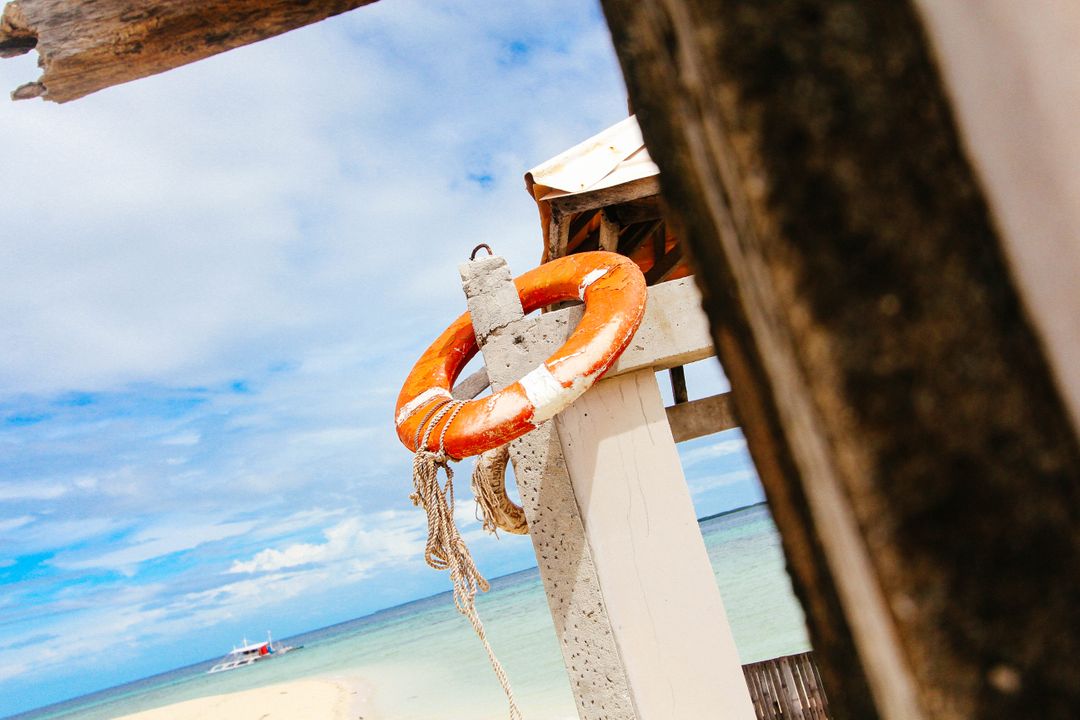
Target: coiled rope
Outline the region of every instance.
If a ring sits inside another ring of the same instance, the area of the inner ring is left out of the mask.
[[[521,720],[522,715],[516,703],[509,680],[486,636],[485,630],[475,607],[475,600],[478,590],[486,592],[491,587],[478,570],[454,520],[454,501],[453,472],[449,462],[453,459],[445,453],[444,442],[447,429],[463,406],[465,401],[446,399],[432,407],[417,428],[413,469],[414,492],[409,496],[415,505],[423,508],[427,515],[428,535],[425,551],[425,559],[428,565],[438,570],[449,570],[455,605],[459,612],[467,617],[484,646],[493,669],[508,700],[510,720]],[[432,430],[449,414],[440,434],[437,453],[427,450]],[[437,476],[440,468],[446,473],[446,482],[442,487]]]
[[[509,444],[481,453],[476,459],[471,484],[479,513],[478,520],[482,522],[483,529],[495,535],[499,529],[514,534],[523,535],[528,533],[528,525],[524,510],[510,499],[506,491],[506,470],[509,460]]]

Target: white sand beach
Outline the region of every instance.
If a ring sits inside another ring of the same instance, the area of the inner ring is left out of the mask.
[[[250,690],[195,699],[125,716],[117,720],[313,720],[375,720],[370,708],[371,694],[368,687],[360,680],[329,678],[309,678]]]

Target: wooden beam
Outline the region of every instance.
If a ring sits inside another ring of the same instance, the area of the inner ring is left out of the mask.
[[[554,211],[566,215],[610,206],[658,194],[659,190],[659,182],[657,176],[650,176],[612,187],[593,191],[578,193],[556,197],[548,201]]]
[[[955,718],[1076,717],[1080,710],[1080,666],[1060,661],[1080,652],[1075,616],[1080,587],[1079,501],[1080,446],[1020,299],[975,174],[966,159],[924,32],[911,2],[892,0],[602,0],[650,155],[659,164],[669,217],[685,229],[717,347],[805,609],[831,707],[837,718]]]
[[[620,229],[620,224],[612,218],[606,209],[600,211],[601,222],[599,234],[599,249],[606,251],[613,252],[617,251]]]
[[[658,195],[653,195],[606,208],[605,212],[616,222],[622,226],[659,219],[663,216]]]
[[[39,97],[61,103],[73,100],[105,88],[155,74],[292,30],[367,4],[375,0],[310,0],[303,2],[285,0],[156,0],[152,2],[132,0],[98,0],[89,3],[72,0],[15,0],[6,5],[0,25],[0,57],[8,57],[37,49],[43,73],[39,80],[26,83],[13,92],[13,99]]]
[[[686,403],[688,400],[688,392],[686,383],[684,366],[672,367],[668,372],[669,375],[674,404]]]
[[[663,223],[663,219],[657,219],[652,221],[637,224],[629,227],[625,227],[621,235],[618,246],[618,251],[620,254],[629,255],[639,248]]]
[[[549,245],[548,250],[548,259],[552,259],[562,257],[566,254],[569,241],[569,231],[571,216],[565,215],[559,212],[553,210],[551,214],[551,219],[549,225],[548,241]]]
[[[681,241],[675,244],[671,251],[659,257],[656,263],[646,274],[646,281],[651,284],[661,282],[667,278],[676,268],[683,259],[683,245]]]
[[[455,399],[462,400],[473,399],[490,386],[490,382],[488,376],[486,367],[482,367],[462,380],[459,380],[452,389],[452,394]]]
[[[730,392],[678,404],[665,408],[675,442],[678,443],[739,427],[735,414]]]

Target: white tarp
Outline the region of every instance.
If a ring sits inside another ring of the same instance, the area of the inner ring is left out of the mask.
[[[659,174],[659,170],[650,158],[635,117],[631,116],[624,120],[536,167],[525,175],[526,185],[533,197],[539,202],[566,195],[592,191],[615,186]]]

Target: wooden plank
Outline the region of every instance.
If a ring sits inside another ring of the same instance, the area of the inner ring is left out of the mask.
[[[831,720],[827,699],[818,677],[813,653],[807,652],[749,664],[742,667],[759,720]]]
[[[809,704],[805,692],[793,667],[792,657],[785,657],[780,660],[779,665],[785,684],[788,690],[792,711],[792,720],[809,720],[810,716],[808,712]]]
[[[781,662],[777,661],[769,664],[768,668],[770,680],[773,686],[777,703],[779,704],[781,716],[786,719],[791,718],[795,715],[795,709],[792,704],[792,699],[790,690],[783,672]]]
[[[612,716],[632,720],[635,716],[628,684],[601,591],[592,552],[588,544],[554,424],[549,422],[510,444],[511,459],[545,591],[581,720],[603,720]],[[541,316],[544,325],[525,317],[504,259],[495,256],[463,264],[460,269],[470,313],[494,387],[499,390],[525,374],[563,343],[566,319],[553,318],[554,313]]]
[[[682,242],[675,244],[670,251],[661,255],[656,263],[646,274],[646,279],[649,284],[653,284],[664,281],[676,268],[683,258],[683,251]]]
[[[811,678],[814,695],[817,700],[820,711],[821,717],[826,720],[831,717],[828,700],[818,667],[811,653],[806,653],[806,666]]]
[[[667,416],[675,442],[678,443],[738,427],[738,422],[735,416],[731,393],[725,393],[679,404],[666,408]]]
[[[617,251],[620,229],[620,225],[617,221],[613,220],[607,209],[601,210],[601,222],[599,236],[599,248],[606,251],[613,252]]]
[[[612,187],[599,190],[555,197],[548,201],[554,213],[564,216],[584,211],[615,205],[653,195],[657,195],[659,191],[659,182],[657,176],[650,176]]]
[[[482,367],[467,377],[463,380],[459,380],[452,389],[452,395],[455,399],[462,400],[468,400],[476,397],[491,385],[487,373],[486,367]]]
[[[659,195],[653,195],[605,208],[605,213],[609,214],[614,221],[623,226],[650,221],[662,218],[662,213]]]
[[[762,666],[762,679],[766,690],[768,701],[768,707],[772,717],[779,718],[783,718],[783,708],[778,687],[775,677],[773,663]]]
[[[668,371],[672,390],[673,402],[676,404],[686,403],[688,400],[688,393],[685,376],[685,372],[683,366],[673,367]]]
[[[763,720],[764,716],[760,689],[757,680],[756,674],[750,671],[744,666],[744,671],[753,706],[758,720]]]
[[[615,638],[621,654],[638,716],[644,719],[717,717],[751,720],[755,713],[681,468],[675,444],[668,427],[655,372],[648,368],[600,382],[554,419],[596,569]]]
[[[757,691],[757,695],[759,703],[756,709],[761,720],[766,720],[775,716],[774,714],[770,699],[760,671],[755,670],[751,675]]]
[[[620,237],[618,248],[618,253],[630,256],[649,239],[652,235],[663,223],[663,219],[657,219],[652,221],[640,223],[627,227]]]
[[[755,710],[761,720],[783,719],[788,720],[831,720],[822,709],[825,701],[823,694],[805,679],[813,674],[813,658],[811,653],[803,653],[750,664],[743,667],[747,683],[755,703]]]
[[[820,715],[812,689],[807,679],[805,672],[805,665],[801,657],[793,657],[789,659],[792,674],[794,682],[798,691],[800,702],[803,708],[804,717],[810,720],[820,720]]]
[[[570,222],[568,229],[568,240],[564,254],[565,255],[590,249],[588,246],[583,247],[586,241],[590,238],[591,234],[588,229],[589,225],[593,221],[594,215],[597,211],[591,211],[572,216]]]
[[[374,0],[310,0],[304,3],[285,0],[157,0],[148,3],[134,0],[98,0],[89,3],[72,0],[16,0],[7,4],[0,27],[0,58],[37,50],[44,73],[37,81],[26,83],[12,94],[15,99],[40,97],[60,103],[73,100],[108,87],[149,76],[310,24],[370,3]]]
[[[548,255],[549,258],[556,258],[565,256],[567,250],[569,239],[569,232],[571,217],[553,211],[549,225],[548,244],[549,242]]]
[[[665,0],[602,0],[650,155],[661,169],[668,217],[682,228],[698,270],[721,361],[732,382],[745,434],[778,526],[835,713],[851,718],[960,718],[1071,717],[1080,712],[1080,665],[1060,663],[1080,650],[1080,633],[1061,631],[1075,626],[1075,597],[1080,596],[1080,545],[1076,541],[1080,443],[1021,295],[977,176],[967,159],[926,33],[912,2]],[[1005,158],[1044,157],[1037,147],[1000,149]],[[959,22],[956,43],[977,37],[968,23]],[[920,2],[924,6],[959,8],[963,3]],[[1006,23],[999,32],[1023,34]]]

